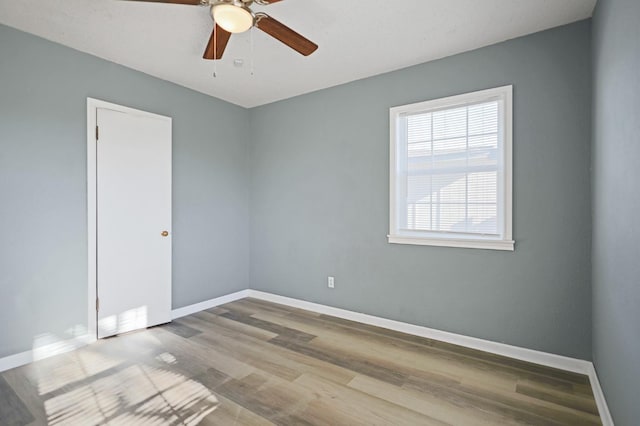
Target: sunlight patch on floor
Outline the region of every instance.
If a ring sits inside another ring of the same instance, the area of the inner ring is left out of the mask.
[[[203,385],[180,374],[144,365],[136,364],[86,383],[82,380],[67,385],[68,391],[63,388],[59,389],[54,396],[44,401],[49,425],[110,423],[108,424],[161,424],[174,423],[195,425],[219,406],[219,400]]]

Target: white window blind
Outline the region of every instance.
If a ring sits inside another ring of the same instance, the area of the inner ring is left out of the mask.
[[[404,237],[410,243],[416,240],[445,240],[443,245],[452,245],[451,240],[471,240],[494,241],[511,241],[510,213],[511,209],[510,184],[510,101],[511,87],[500,88],[392,109],[392,159],[391,242],[408,242],[398,240]],[[491,248],[485,243],[479,248]],[[463,244],[452,244],[458,246],[468,246]]]

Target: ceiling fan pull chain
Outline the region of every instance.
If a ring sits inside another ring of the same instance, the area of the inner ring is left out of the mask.
[[[250,31],[250,35],[251,55],[251,68],[250,72],[252,77],[254,74],[254,33],[255,27],[252,27]]]
[[[213,20],[214,32],[213,38],[214,50],[213,60],[214,66],[213,77],[217,79],[217,59],[216,61],[217,55],[217,34],[218,28],[215,19]]]

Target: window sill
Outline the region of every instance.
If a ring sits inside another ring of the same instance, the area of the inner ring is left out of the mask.
[[[494,240],[472,239],[429,238],[424,238],[401,236],[394,236],[388,235],[388,243],[398,244],[421,245],[446,247],[469,248],[510,251],[514,251],[515,241],[509,240]]]

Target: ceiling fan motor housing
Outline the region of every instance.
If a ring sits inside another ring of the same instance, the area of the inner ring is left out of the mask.
[[[207,4],[211,6],[215,6],[224,4],[231,5],[239,7],[247,7],[254,3],[254,0],[203,0],[203,3]],[[268,4],[268,2],[255,1],[260,4]]]

